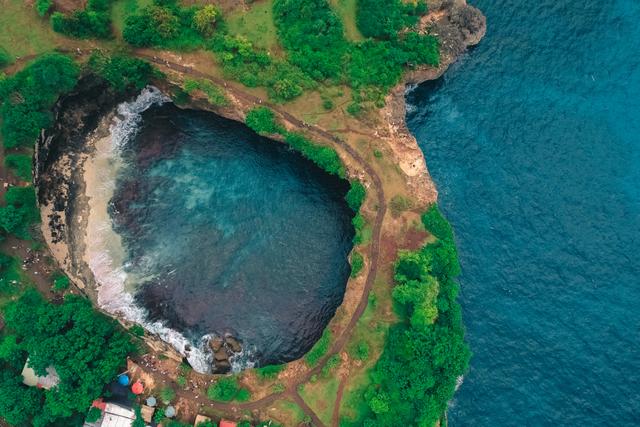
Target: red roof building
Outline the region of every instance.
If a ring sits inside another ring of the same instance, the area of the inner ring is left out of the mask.
[[[220,422],[219,427],[237,427],[237,423],[233,421],[230,421],[222,419]]]

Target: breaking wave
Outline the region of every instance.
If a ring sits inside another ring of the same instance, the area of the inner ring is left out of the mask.
[[[87,182],[87,194],[93,201],[91,217],[87,229],[86,247],[87,261],[97,282],[98,304],[105,311],[141,325],[148,331],[172,346],[185,357],[196,371],[203,373],[211,372],[213,357],[209,348],[210,335],[203,336],[196,345],[179,332],[166,326],[163,321],[149,321],[147,310],[137,305],[134,296],[139,278],[128,272],[121,240],[115,231],[110,217],[107,211],[109,202],[113,196],[116,186],[116,176],[123,164],[120,153],[136,135],[142,121],[141,114],[153,105],[159,105],[172,101],[157,88],[149,86],[143,90],[135,100],[120,104],[117,108],[117,115],[109,126],[109,136],[96,144],[96,151],[92,160],[94,164],[91,173],[95,174],[92,185]],[[234,372],[254,366],[251,349],[247,349],[230,360]]]

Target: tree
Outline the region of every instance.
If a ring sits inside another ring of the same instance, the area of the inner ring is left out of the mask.
[[[29,356],[29,364],[39,376],[46,374],[46,368],[53,366],[61,379],[57,387],[43,392],[35,388],[23,389],[19,387],[14,392],[25,396],[11,395],[3,402],[3,394],[0,390],[0,412],[4,417],[3,403],[14,404],[13,399],[22,399],[27,405],[33,405],[35,409],[23,409],[26,418],[32,418],[31,422],[33,426],[48,425],[58,421],[66,425],[76,424],[72,419],[82,419],[93,400],[101,395],[105,385],[114,379],[124,363],[126,355],[133,350],[133,345],[114,320],[94,311],[89,301],[74,295],[67,296],[62,305],[53,305],[46,301],[34,290],[30,290],[6,308],[5,315],[6,326],[14,335],[19,349]],[[11,378],[20,378],[20,370],[6,369],[5,384],[11,384]]]
[[[205,6],[197,10],[194,15],[193,22],[193,26],[204,36],[208,37],[212,35],[214,31],[216,26],[219,13],[218,9],[212,5],[205,5]]]
[[[345,197],[345,199],[350,208],[355,212],[358,212],[366,196],[366,190],[360,181],[354,179],[351,183],[350,189]]]

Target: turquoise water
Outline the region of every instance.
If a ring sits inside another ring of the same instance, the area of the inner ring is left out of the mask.
[[[350,269],[347,259],[353,235],[352,214],[344,199],[349,184],[326,173],[282,144],[259,137],[245,126],[208,113],[179,109],[171,104],[152,107],[143,113],[141,129],[122,154],[126,166],[121,171],[113,201],[112,215],[118,232],[122,235],[127,255],[127,271],[136,279],[137,303],[148,311],[150,320],[160,320],[189,339],[197,347],[202,336],[231,334],[242,341],[251,359],[259,364],[280,363],[300,358],[315,343],[342,300]]]
[[[640,3],[636,0],[587,1],[545,0],[536,2],[474,0],[488,18],[488,32],[481,44],[458,62],[439,81],[423,85],[407,96],[413,107],[408,116],[409,124],[427,156],[427,163],[440,191],[440,203],[456,230],[463,270],[461,302],[473,356],[470,370],[456,396],[449,413],[452,426],[640,426],[640,170]]]

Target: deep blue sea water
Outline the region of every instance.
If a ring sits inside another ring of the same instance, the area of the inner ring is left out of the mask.
[[[352,245],[353,229],[350,221],[353,214],[344,200],[349,183],[326,173],[282,144],[260,137],[243,125],[205,112],[181,110],[170,104],[152,107],[142,114],[142,128],[123,154],[126,166],[122,169],[113,201],[113,218],[127,250],[128,271],[138,278],[137,301],[149,311],[151,320],[162,320],[196,344],[202,335],[231,333],[254,352],[253,359],[261,364],[280,363],[301,357],[317,340],[342,300],[350,268],[347,257]]]
[[[470,370],[452,403],[449,415],[451,426],[640,426],[640,166],[640,0],[542,0],[535,2],[508,0],[474,0],[488,18],[488,36],[438,81],[423,85],[407,97],[414,107],[407,119],[424,152],[440,193],[440,203],[454,227],[463,267],[461,300],[468,339],[474,353]]]

